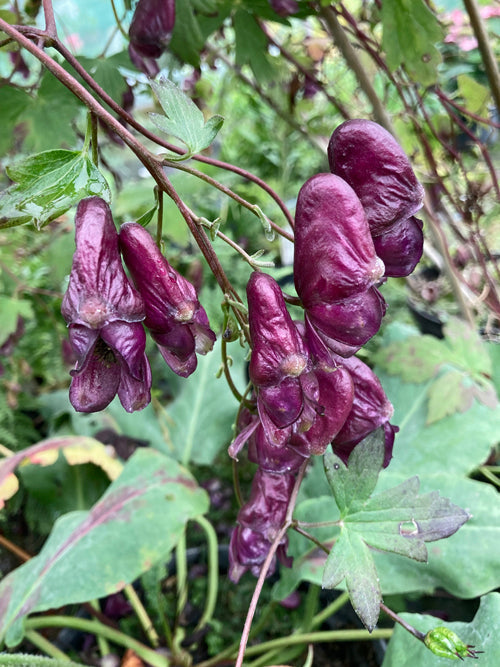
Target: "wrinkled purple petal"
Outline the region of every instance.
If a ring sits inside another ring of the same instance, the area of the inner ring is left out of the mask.
[[[294,278],[297,292],[306,308],[318,303],[332,303],[364,292],[379,280],[384,271],[383,263],[376,255],[367,220],[362,205],[353,189],[338,176],[324,173],[315,175],[306,182],[299,192],[295,217]]]
[[[354,383],[354,395],[353,406],[342,428],[333,441],[333,448],[336,454],[346,463],[353,448],[370,433],[379,427],[387,424],[393,413],[393,407],[386,395],[376,375],[366,364],[356,357],[350,357],[349,359],[339,360],[348,370]],[[386,451],[385,460],[390,460],[394,438],[394,426],[386,430]]]
[[[286,378],[278,385],[260,388],[258,395],[258,402],[261,403],[277,428],[284,428],[290,425],[298,419],[302,411],[303,405],[303,393],[299,378]]]
[[[345,180],[353,189],[361,201],[366,213],[372,234],[376,236],[388,229],[396,222],[410,218],[421,208],[424,192],[414,173],[408,158],[402,148],[388,131],[373,121],[360,119],[354,119],[345,122],[338,126],[331,136],[328,148],[328,156],[331,171]]]
[[[152,381],[150,367],[149,363],[145,354],[143,354],[142,372],[141,370],[142,379],[138,380],[128,372],[127,368],[122,363],[121,370],[121,378],[119,387],[117,392],[121,403],[125,410],[130,413],[144,408],[151,402],[151,394],[150,390]]]
[[[61,311],[67,323],[80,324],[97,330],[112,321],[138,322],[144,319],[144,304],[139,294],[129,282],[122,266],[118,245],[118,237],[113,221],[110,209],[106,202],[98,197],[90,197],[79,202],[75,218],[75,236],[76,246],[68,288],[63,299]]]
[[[287,17],[298,12],[299,6],[296,0],[269,0],[270,4],[272,8],[279,16],[283,17]]]
[[[129,30],[130,44],[136,53],[147,58],[158,58],[163,52],[169,41],[175,22],[175,0],[138,0]]]
[[[101,337],[104,341],[113,351],[117,357],[120,356],[120,361],[126,365],[127,372],[134,378],[141,381],[145,378],[147,374],[144,363],[146,339],[144,329],[141,323],[112,322],[101,330]]]
[[[195,341],[189,326],[175,324],[170,331],[163,333],[152,333],[152,338],[157,344],[160,352],[169,367],[177,374],[182,377],[187,377],[193,373],[197,366],[197,359],[195,351]]]
[[[289,444],[304,456],[319,455],[324,453],[328,445],[339,432],[344,424],[353,406],[354,390],[353,382],[349,372],[340,365],[336,370],[328,371],[317,369],[316,374],[318,379],[320,392],[319,401],[323,408],[322,413],[317,415],[310,429],[304,432],[296,431],[292,434]]]
[[[164,359],[174,372],[184,377],[189,376],[197,366],[196,352],[204,354],[211,350],[216,338],[214,333],[209,327],[208,317],[199,302],[194,286],[176,271],[167,261],[160,251],[151,235],[137,223],[125,223],[120,229],[120,247],[135,284],[144,299],[146,315],[145,324],[157,344]]]
[[[237,526],[233,529],[231,537],[229,549],[229,578],[233,583],[237,583],[241,577],[246,571],[251,570],[254,576],[258,576],[258,570],[264,561],[269,551],[270,545],[269,541],[261,534],[247,527]],[[269,570],[268,577],[274,573],[276,565],[276,560],[274,559]]]
[[[81,367],[90,351],[91,351],[99,336],[99,331],[77,324],[70,324],[68,329],[69,335],[69,342],[77,358],[77,367]]]
[[[71,371],[72,379],[69,392],[70,401],[75,410],[79,412],[94,412],[104,410],[114,397],[120,384],[121,370],[112,351],[100,338],[87,355],[83,366],[77,370]]]
[[[423,250],[423,240],[422,221],[412,216],[411,218],[398,222],[380,235],[373,238],[375,249],[379,257],[384,261],[386,277],[404,277],[412,273],[421,258]]]
[[[312,305],[307,310],[307,321],[319,332],[323,342],[335,352],[344,357],[343,350],[347,350],[347,356],[352,355],[378,332],[386,309],[385,301],[377,289],[373,287],[364,292],[338,302],[329,304],[323,303]],[[335,341],[341,345],[335,345]]]
[[[307,353],[301,338],[288,312],[280,287],[272,277],[264,273],[254,272],[251,276],[247,285],[250,333],[252,342],[252,353],[249,368],[250,378],[255,386],[270,386],[279,384],[285,377],[297,377],[305,370],[308,360]]]
[[[248,446],[248,457],[250,461],[258,464],[260,468],[264,471],[276,473],[296,473],[304,461],[304,456],[285,444],[284,446],[274,446],[268,439],[262,426],[259,423],[256,429],[250,436]]]
[[[249,500],[243,505],[238,514],[238,523],[243,526],[248,526],[264,535],[271,542],[284,521],[288,503],[290,499],[295,479],[294,474],[275,474],[258,469],[254,476]]]

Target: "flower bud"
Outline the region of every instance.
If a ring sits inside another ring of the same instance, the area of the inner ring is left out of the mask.
[[[171,267],[158,248],[151,235],[138,223],[126,223],[121,226],[120,235],[120,245],[125,262],[131,274],[132,278],[144,301],[146,317],[144,321],[166,362],[174,372],[183,377],[189,376],[195,369],[197,364],[196,353],[205,354],[212,349],[216,335],[211,331],[206,313],[199,302],[193,285]]]
[[[69,340],[77,359],[76,367],[71,373],[70,400],[76,411],[92,412],[104,409],[117,393],[124,408],[129,412],[144,408],[150,401],[151,372],[145,352],[145,334],[141,322],[145,318],[144,305],[140,296],[129,282],[122,267],[118,245],[118,237],[109,207],[103,199],[92,197],[79,202],[75,219],[75,235],[76,247],[67,291],[63,299],[61,311],[69,326]]]
[[[402,148],[388,131],[373,121],[360,119],[353,119],[345,122],[338,126],[331,136],[328,147],[328,157],[331,171],[345,180],[353,189],[361,201],[367,217],[372,235],[377,237],[396,223],[411,217],[421,208],[424,192],[414,173],[408,158]]]
[[[385,445],[384,467],[387,467],[392,456],[392,449],[397,428],[388,423],[393,413],[393,406],[389,401],[376,375],[366,364],[356,357],[339,360],[345,367],[351,375],[354,386],[354,395],[352,408],[343,426],[332,442],[334,452],[347,464],[349,456],[356,445],[375,429],[384,426],[386,438]]]
[[[377,282],[384,272],[383,263],[376,255],[367,220],[362,205],[353,189],[340,177],[325,173],[313,176],[302,187],[298,194],[295,221],[294,279],[297,292],[307,310],[314,304],[335,302],[364,292]]]
[[[437,656],[452,659],[458,659],[462,660],[466,657],[476,658],[481,651],[475,651],[473,645],[465,644],[455,632],[445,627],[438,627],[429,631],[424,638],[424,645],[428,648]]]

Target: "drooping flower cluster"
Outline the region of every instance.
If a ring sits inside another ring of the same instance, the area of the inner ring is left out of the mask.
[[[385,467],[390,462],[396,427],[390,424],[393,409],[373,371],[354,355],[379,329],[387,306],[378,288],[387,276],[403,276],[411,272],[422,254],[422,224],[413,217],[422,204],[423,191],[414,174],[407,157],[389,133],[375,123],[360,120],[346,122],[333,133],[328,150],[332,173],[319,174],[307,180],[298,195],[295,219],[294,277],[296,289],[305,311],[304,322],[292,322],[280,287],[270,276],[254,272],[247,287],[252,352],[249,375],[254,386],[257,415],[244,408],[239,419],[240,432],[228,450],[234,458],[248,440],[248,458],[259,465],[248,502],[241,508],[230,546],[230,577],[236,582],[247,569],[257,575],[284,520],[296,474],[303,462],[313,454],[323,454],[329,444],[346,464],[354,447],[376,428],[385,429]],[[287,538],[282,536],[277,554],[282,563],[287,564]]]
[[[62,303],[62,314],[69,326],[70,343],[77,359],[76,368],[71,371],[70,401],[77,412],[94,412],[104,409],[117,394],[124,408],[129,412],[142,409],[150,402],[151,374],[149,363],[145,353],[146,337],[143,324],[151,325],[153,338],[158,340],[158,322],[161,318],[164,334],[160,349],[165,359],[175,372],[185,377],[196,368],[196,352],[205,353],[212,347],[215,336],[210,329],[205,312],[199,303],[193,286],[176,272],[158,250],[151,236],[141,227],[132,222],[120,240],[122,247],[126,246],[125,258],[134,277],[137,289],[132,286],[122,266],[118,236],[108,204],[98,197],[90,197],[79,202],[75,219],[75,238],[76,246],[68,288]],[[148,275],[156,287],[150,288]],[[134,246],[133,238],[141,239]]]

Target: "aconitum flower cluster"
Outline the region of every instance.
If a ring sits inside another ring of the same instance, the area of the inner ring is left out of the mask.
[[[77,358],[76,368],[71,371],[70,401],[77,412],[94,412],[104,409],[117,394],[124,408],[129,412],[143,409],[150,401],[151,376],[150,365],[145,353],[146,337],[143,322],[150,331],[163,356],[174,372],[185,377],[195,370],[197,353],[205,354],[212,347],[215,337],[209,326],[206,314],[198,301],[194,287],[174,270],[160,252],[148,232],[136,223],[124,224],[119,239],[108,204],[98,197],[90,197],[79,202],[75,219],[75,238],[76,246],[68,288],[62,303],[62,314],[68,324],[70,344]],[[135,288],[124,271],[120,253],[120,246],[135,283]]]
[[[388,132],[372,121],[356,120],[343,123],[332,135],[328,149],[331,173],[316,174],[305,183],[298,195],[295,219],[294,281],[304,312],[304,322],[292,322],[280,287],[269,275],[254,272],[247,287],[251,341],[250,378],[254,387],[257,413],[244,409],[239,420],[240,432],[228,450],[234,458],[248,440],[248,458],[259,465],[249,499],[239,512],[230,547],[230,577],[236,582],[247,569],[257,574],[282,526],[299,467],[313,454],[323,454],[329,445],[346,464],[354,447],[375,429],[385,429],[385,467],[391,459],[396,427],[390,424],[393,409],[373,371],[354,354],[379,330],[387,306],[378,288],[388,276],[408,276],[420,259],[423,244],[422,225],[413,215],[422,205],[423,191],[403,150]],[[276,556],[285,565],[289,564],[286,535],[281,537]]]

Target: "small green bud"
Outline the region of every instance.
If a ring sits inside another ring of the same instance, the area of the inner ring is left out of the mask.
[[[445,627],[437,627],[427,633],[424,639],[425,644],[435,655],[455,660],[459,659],[462,660],[466,657],[477,658],[482,651],[475,651],[473,645],[466,644],[451,630]]]

